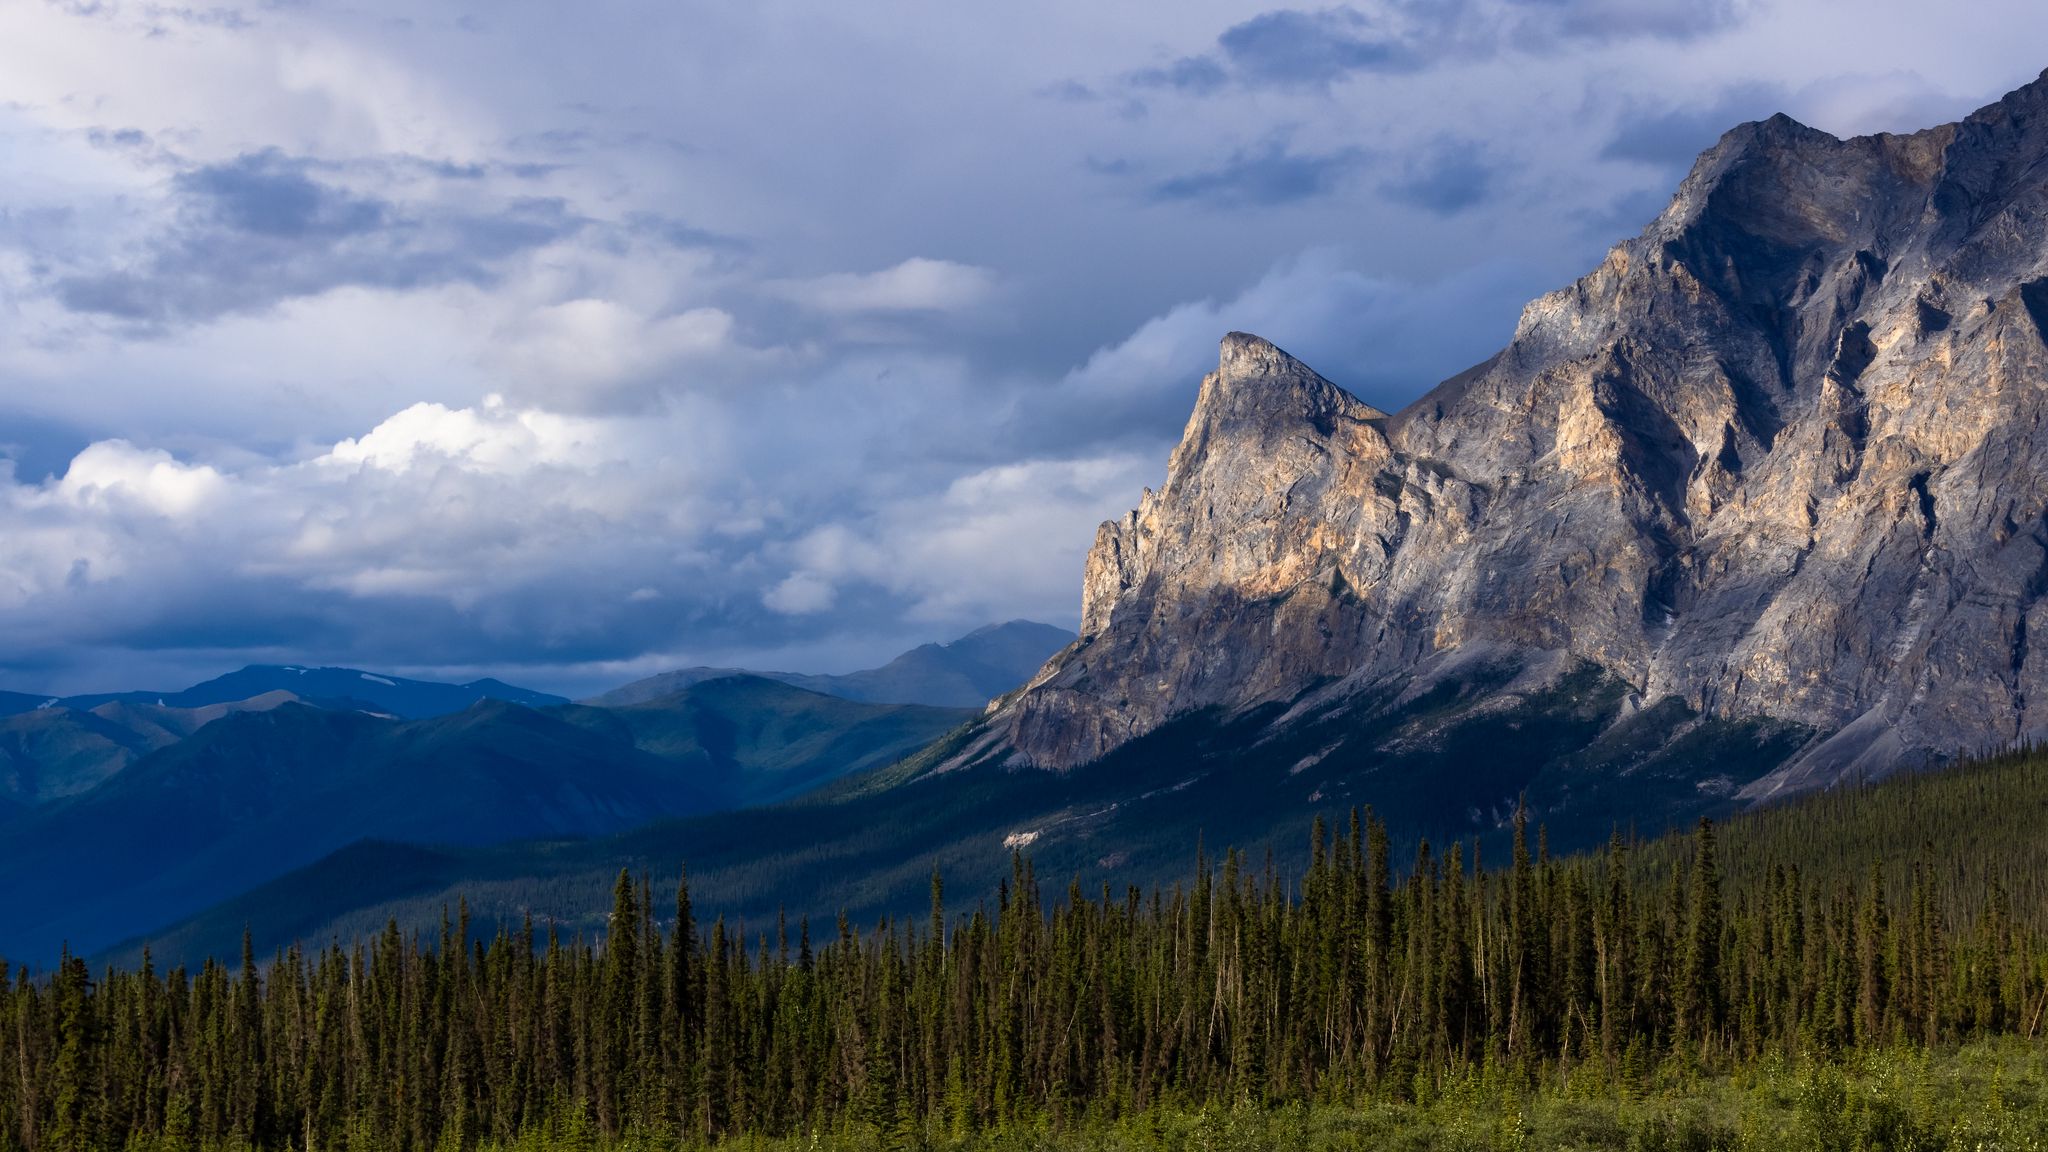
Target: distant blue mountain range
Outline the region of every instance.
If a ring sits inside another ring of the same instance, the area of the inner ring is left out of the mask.
[[[289,692],[303,700],[345,702],[362,710],[415,719],[460,712],[487,698],[538,707],[567,703],[568,699],[486,678],[462,684],[421,681],[346,668],[287,665],[252,665],[185,689],[171,692],[131,691],[38,699],[11,692],[0,704],[0,711],[17,712],[25,709],[9,706],[23,700],[34,700],[33,707],[56,704],[82,711],[115,701],[185,709],[236,702],[277,691]]]
[[[976,714],[954,701],[980,702],[1021,683],[1073,635],[1047,626],[1013,621],[947,644],[926,645],[871,673],[822,678],[701,669],[582,704],[487,678],[456,686],[339,668],[259,664],[174,692],[131,691],[56,698],[18,692],[0,698],[0,956],[41,963],[65,945],[87,953],[193,913],[365,838],[418,844],[483,846],[513,839],[606,836],[657,820],[779,801],[908,756]]]

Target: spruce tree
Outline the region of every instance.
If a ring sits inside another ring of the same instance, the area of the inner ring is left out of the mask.
[[[1686,929],[1677,981],[1675,1033],[1704,1049],[1716,1038],[1725,1013],[1721,966],[1723,918],[1721,883],[1714,827],[1710,819],[1702,818],[1697,825],[1686,902]]]

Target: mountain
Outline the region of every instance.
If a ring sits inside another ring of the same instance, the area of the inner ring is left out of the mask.
[[[748,671],[739,669],[699,667],[666,672],[614,689],[588,702],[606,707],[633,704],[663,696],[692,684],[738,675],[766,678],[849,700],[876,703],[980,708],[994,698],[1015,689],[1076,638],[1074,632],[1022,619],[984,627],[950,643],[927,643],[902,654],[880,668],[835,675]]]
[[[10,909],[1,946],[12,956],[47,954],[66,939],[79,949],[95,947],[164,917],[199,908],[367,835],[456,843],[611,831],[663,815],[709,808],[711,801],[657,758],[589,737],[587,730],[518,706],[492,702],[453,716],[410,722],[297,705],[232,717],[139,761],[98,787],[12,823],[0,854],[0,905]]]
[[[34,710],[52,702],[53,698],[39,695],[0,691],[0,717],[7,717]]]
[[[1075,640],[1074,632],[1024,619],[986,626],[947,644],[927,643],[902,654],[880,668],[834,676],[813,676],[789,681],[813,690],[850,699],[880,703],[908,702],[977,708],[1021,685],[1050,658]]]
[[[1275,726],[1276,708],[1230,718],[1212,710],[1176,719],[1071,772],[1021,771],[990,765],[934,772],[976,735],[965,725],[910,759],[849,776],[781,804],[658,822],[600,839],[420,851],[409,845],[359,845],[144,937],[159,958],[232,957],[244,924],[256,925],[258,950],[372,934],[389,920],[430,931],[444,908],[466,899],[480,925],[559,922],[564,932],[600,930],[619,868],[664,875],[686,863],[700,907],[738,922],[765,924],[781,914],[826,924],[843,911],[856,922],[917,913],[926,903],[932,869],[942,869],[949,891],[990,891],[1007,874],[1013,848],[1030,851],[1042,876],[1076,882],[1087,892],[1171,882],[1185,874],[1192,843],[1233,844],[1257,859],[1270,854],[1287,868],[1302,863],[1305,827],[1318,814],[1340,824],[1353,805],[1372,804],[1393,829],[1396,858],[1412,855],[1419,839],[1482,838],[1488,858],[1503,850],[1516,795],[1528,781],[1531,806],[1545,812],[1551,844],[1560,850],[1598,844],[1617,823],[1653,833],[1736,807],[1728,775],[1752,776],[1797,748],[1779,736],[1742,725],[1696,733],[1666,749],[1668,715],[1641,713],[1641,725],[1605,733],[1619,690],[1584,671],[1543,691],[1516,695],[1500,683],[1476,682],[1460,690],[1488,703],[1484,718],[1445,730],[1445,719],[1473,710],[1468,698],[1441,691],[1365,718],[1339,713],[1308,724]]]
[[[1227,336],[1160,490],[1099,531],[1086,567],[1082,638],[1006,704],[951,768],[982,760],[1068,771],[1182,716],[1280,706],[1279,728],[1344,709],[1357,716],[1484,676],[1525,697],[1586,670],[1616,690],[1603,731],[1664,709],[1672,737],[1737,722],[1804,735],[1785,763],[1737,784],[1749,800],[2048,735],[2048,231],[2048,73],[1962,122],[1912,134],[1838,139],[1780,116],[1733,130],[1701,157],[1664,214],[1574,285],[1529,304],[1507,349],[1390,416],[1366,406],[1271,344],[1243,333]]]
[[[87,712],[55,707],[22,712],[0,719],[0,798],[22,809],[86,791],[164,743],[144,733]]]
[[[709,682],[660,701],[614,710],[571,705],[539,710],[488,699],[460,713],[411,721],[359,712],[323,710],[296,703],[228,716],[147,755],[90,789],[15,816],[0,839],[0,953],[17,958],[53,954],[64,941],[84,952],[191,913],[368,838],[452,846],[610,834],[663,818],[780,798],[842,773],[892,761],[921,747],[971,715],[965,711],[854,703],[763,680]]]
[[[1829,783],[2045,735],[2048,563],[2048,76],[1953,126],[1843,141],[1780,117],[1736,128],[1700,158],[1666,211],[1576,284],[1530,303],[1508,348],[1392,415],[1372,409],[1264,339],[1228,335],[1158,491],[1098,532],[1085,570],[1082,637],[975,722],[911,760],[847,779],[781,808],[664,823],[562,853],[517,843],[392,864],[378,896],[356,899],[298,874],[168,934],[209,949],[233,917],[287,907],[317,937],[428,919],[461,893],[487,918],[535,908],[575,925],[601,915],[616,868],[690,866],[706,906],[741,915],[915,912],[934,863],[971,890],[994,883],[1017,846],[1088,891],[1176,875],[1192,833],[1295,860],[1305,819],[1369,803],[1404,837],[1496,839],[1521,796],[1562,851],[1632,824],[1646,833]]]
[[[347,711],[370,711],[408,719],[460,712],[487,698],[541,707],[565,704],[565,699],[487,679],[457,685],[392,678],[352,669],[254,665],[177,692],[128,691],[57,698],[17,693],[0,693],[0,822],[27,808],[85,790],[128,766],[141,756],[173,744],[230,712],[268,709],[289,702]]]
[[[116,699],[85,710],[54,704],[0,718],[0,798],[19,808],[50,802],[87,791],[117,773],[142,756],[180,741],[213,721],[237,712],[261,711],[300,701],[289,692],[273,691],[244,700],[185,709],[160,707]]]
[[[538,708],[567,703],[565,698],[514,686],[489,678],[458,685],[385,676],[355,669],[285,665],[252,665],[177,692],[130,691],[68,697],[58,702],[71,707],[89,709],[104,703],[122,701],[178,708],[195,708],[247,699],[282,690],[301,698],[340,707],[361,708],[405,718],[421,718],[463,711],[481,700],[495,699]]]
[[[692,781],[716,794],[724,807],[741,807],[785,800],[837,778],[898,761],[972,717],[970,711],[917,705],[878,705],[851,701],[759,677],[740,675],[704,681],[655,700],[608,708],[574,706],[559,711],[567,721],[592,728],[684,768]]]

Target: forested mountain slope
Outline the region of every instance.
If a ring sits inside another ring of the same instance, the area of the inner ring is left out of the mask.
[[[281,690],[233,701],[190,708],[174,708],[123,700],[107,701],[86,709],[55,703],[0,718],[0,797],[27,808],[80,794],[101,783],[145,755],[185,739],[208,724],[234,713],[262,711],[305,700]]]
[[[991,889],[1007,874],[1013,849],[1031,852],[1041,873],[1090,891],[1170,883],[1184,873],[1197,843],[1233,844],[1294,874],[1307,863],[1304,825],[1318,815],[1339,823],[1358,797],[1287,791],[1285,766],[1266,773],[1220,761],[1208,775],[1188,776],[1210,745],[1236,747],[1231,733],[1181,722],[1115,753],[1099,767],[1064,774],[967,772],[893,783],[915,763],[848,778],[796,803],[674,821],[576,844],[508,844],[482,849],[423,852],[399,845],[362,844],[134,942],[118,954],[132,958],[145,940],[160,957],[191,959],[232,955],[248,925],[266,953],[297,940],[320,942],[374,933],[393,917],[409,928],[428,928],[461,899],[483,925],[515,922],[528,913],[567,932],[600,931],[618,868],[662,875],[687,861],[701,902],[737,921],[763,925],[782,915],[825,921],[847,912],[858,924],[920,908],[932,868],[940,867],[960,891]],[[2033,831],[2048,815],[2048,779],[2028,775],[2039,759],[2027,757],[1980,770],[1902,779],[1818,796],[1791,809],[1742,815],[1725,832],[1738,876],[1782,862],[1840,860],[1860,878],[1870,859],[1881,859],[1896,880],[1925,841],[1982,860],[2015,899],[2048,901],[2048,840]],[[1442,780],[1441,792],[1383,793],[1397,864],[1411,859],[1422,837],[1438,845],[1462,839],[1495,859],[1510,840],[1512,807],[1475,838],[1460,811],[1452,759],[1423,774]],[[1663,801],[1632,816],[1620,806],[1544,834],[1558,851],[1598,848],[1616,828],[1647,836],[1688,825],[1702,805],[1681,771]],[[1707,743],[1695,755],[1728,756],[1728,746]],[[1726,796],[1716,812],[1734,816],[1740,809]],[[1656,796],[1638,779],[1633,796]]]
[[[1061,1129],[1181,1107],[1417,1100],[1474,1089],[1512,1097],[1539,1085],[1626,1093],[1650,1079],[1977,1039],[2038,1034],[2048,997],[2048,849],[2035,823],[2048,800],[2048,758],[2028,753],[1922,780],[1896,779],[1638,845],[1616,836],[1605,851],[1552,859],[1521,815],[1491,871],[1463,844],[1418,849],[1401,875],[1385,827],[1369,816],[1303,830],[1305,868],[1196,856],[1171,888],[1041,891],[1037,869],[1020,855],[995,893],[930,880],[926,909],[858,931],[846,922],[734,921],[675,875],[613,878],[603,933],[568,938],[530,918],[489,928],[472,947],[464,914],[410,937],[394,928],[357,942],[292,949],[268,967],[206,964],[193,983],[145,969],[95,986],[83,960],[67,964],[47,994],[62,1012],[145,1025],[81,1032],[88,1056],[55,1060],[66,1033],[24,988],[0,991],[0,1022],[14,1017],[26,1076],[0,1078],[0,1109],[125,1145],[179,1123],[206,1144],[324,1143],[361,1124],[389,1148],[465,1147],[482,1139],[616,1139],[651,1130],[702,1138],[833,1133],[910,1142],[982,1131]],[[1942,1129],[1901,1108],[1867,1116],[1822,1098],[1818,1117],[1891,1147],[1933,1147]],[[93,1099],[92,1061],[136,1070],[134,1086],[67,1116],[44,1101]],[[1665,1132],[1582,1133],[1570,1147],[1639,1147]],[[1984,833],[1901,849],[1901,832],[1958,826]],[[1713,1127],[1680,1146],[1731,1149],[1742,1134]],[[303,1052],[289,1076],[271,1075],[264,1052]],[[2013,1107],[1995,1083],[1985,1110]]]

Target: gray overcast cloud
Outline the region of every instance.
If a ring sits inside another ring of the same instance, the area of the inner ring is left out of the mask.
[[[1916,129],[1964,115],[2048,66],[2048,8],[2009,0],[1952,10],[1891,0],[1406,0],[1295,8],[1256,3],[830,4],[232,3],[214,7],[0,0],[0,688],[28,691],[175,685],[255,660],[345,663],[423,675],[491,674],[574,693],[688,662],[840,670],[1006,617],[1075,623],[1081,562],[1094,528],[1156,482],[1223,331],[1265,334],[1373,403],[1392,409],[1499,347],[1526,299],[1569,281],[1655,214],[1695,153],[1736,122],[1781,111],[1837,134]]]

